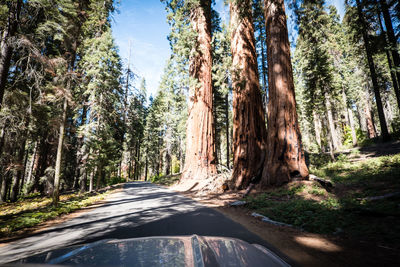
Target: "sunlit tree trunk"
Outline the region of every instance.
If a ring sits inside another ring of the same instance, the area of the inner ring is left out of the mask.
[[[368,33],[366,27],[366,25],[362,11],[362,6],[361,8],[360,0],[356,0],[357,7],[358,11],[358,15],[360,19],[361,23],[362,30],[364,43],[365,47],[369,69],[374,91],[377,108],[379,120],[381,128],[381,135],[383,140],[386,141],[390,140],[390,135],[389,135],[386,122],[382,103],[381,96],[377,79],[375,67],[373,59],[372,52],[370,48]]]
[[[186,153],[185,166],[182,177],[182,181],[191,179],[196,180],[201,180],[208,176],[216,173],[216,157],[215,152],[213,110],[213,98],[211,74],[212,61],[211,52],[211,0],[199,0],[198,5],[191,10],[190,20],[194,31],[197,32],[197,38],[194,49],[190,58],[190,64],[189,68],[190,76],[193,79],[190,90],[187,127]]]
[[[332,143],[332,138],[330,135],[328,138],[329,152],[329,154],[331,158],[332,161],[335,161],[334,150],[333,141]]]
[[[27,179],[26,177],[26,182],[29,186],[31,183],[33,174],[34,166],[37,157],[38,143],[40,141],[36,141],[34,147],[31,159],[29,163]]]
[[[233,68],[234,68],[232,77],[233,83],[233,145],[234,149],[233,156],[233,171],[232,178],[235,188],[238,189],[247,187],[253,179],[260,179],[262,173],[263,163],[265,156],[266,132],[265,121],[257,62],[251,4],[250,0],[233,1],[230,3],[231,27],[232,31],[231,42]]]
[[[389,96],[388,95],[385,99],[385,112],[387,120],[387,123],[390,125],[393,120],[393,110],[391,104],[389,100]]]
[[[327,116],[328,123],[330,136],[332,141],[333,149],[333,150],[337,150],[339,147],[339,143],[337,134],[333,117],[332,106],[329,95],[325,91],[325,101]]]
[[[57,207],[59,200],[59,186],[60,184],[61,166],[63,150],[63,146],[65,130],[65,125],[67,116],[67,112],[68,104],[66,96],[64,96],[62,114],[60,125],[58,142],[57,151],[55,170],[54,182],[53,201],[53,205]]]
[[[349,120],[352,136],[352,142],[353,146],[356,146],[357,144],[357,137],[355,128],[353,112],[351,108],[347,108]]]
[[[267,39],[267,50],[269,93],[268,122],[267,145],[267,153],[265,161],[265,165],[262,177],[262,186],[277,185],[290,181],[291,178],[296,177],[307,178],[309,174],[305,161],[297,115],[293,77],[292,67],[290,53],[290,45],[288,37],[285,9],[283,0],[265,0],[265,11]]]
[[[93,190],[94,184],[94,180],[97,170],[97,166],[95,166],[93,170],[92,168],[89,179],[89,192],[92,192]]]

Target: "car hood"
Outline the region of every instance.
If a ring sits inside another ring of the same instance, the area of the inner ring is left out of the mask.
[[[85,266],[179,266],[192,266],[196,267],[209,266],[288,266],[290,265],[272,252],[264,247],[256,244],[252,245],[244,241],[238,239],[221,237],[211,237],[192,235],[192,236],[151,237],[117,240],[104,240],[84,245],[70,247],[51,251],[32,256],[15,262],[17,264],[36,264],[48,264],[68,266],[76,265]]]

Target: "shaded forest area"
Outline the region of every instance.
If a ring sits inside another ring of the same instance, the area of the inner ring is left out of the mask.
[[[8,1],[0,4],[1,47],[0,52],[0,198],[0,202],[14,202],[21,198],[36,194],[52,196],[54,205],[58,204],[60,192],[89,192],[111,184],[134,180],[158,180],[163,176],[180,175],[180,183],[188,188],[202,180],[223,175],[230,178],[227,186],[231,189],[246,189],[256,184],[260,187],[280,186],[293,180],[307,178],[310,171],[324,176],[312,167],[322,158],[335,162],[339,151],[354,147],[398,139],[400,128],[400,59],[399,55],[400,3],[392,0],[369,1],[365,0],[345,1],[345,14],[342,21],[335,7],[329,6],[322,0],[287,1],[279,0],[229,1],[230,23],[223,21],[210,0],[162,0],[167,10],[167,20],[171,27],[169,37],[172,55],[165,65],[158,92],[153,96],[147,97],[145,80],[137,76],[128,65],[124,68],[112,35],[110,22],[117,7],[113,0],[62,0]],[[286,19],[288,13],[294,24],[290,34],[296,39],[290,44]],[[133,86],[140,78],[140,87]],[[312,162],[306,166],[309,157]]]

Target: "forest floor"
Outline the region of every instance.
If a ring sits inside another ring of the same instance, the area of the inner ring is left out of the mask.
[[[188,196],[216,209],[256,233],[284,253],[302,265],[311,266],[326,265],[331,266],[352,265],[350,266],[373,265],[398,266],[400,257],[400,141],[350,149],[335,154],[336,162],[329,162],[329,155],[321,154],[309,154],[310,173],[329,182],[327,186],[314,180],[304,181],[294,181],[282,187],[261,191],[256,189],[246,198],[242,197],[244,192],[227,192],[220,194],[203,195],[195,191],[183,192]],[[251,216],[255,212],[272,220],[292,226],[276,226]],[[246,201],[239,206],[228,205],[236,200]]]
[[[80,215],[81,212],[86,212],[100,204],[110,194],[122,187],[122,184],[110,186],[90,193],[81,194],[73,192],[65,193],[60,196],[59,206],[55,208],[52,204],[52,198],[33,194],[23,198],[14,203],[4,203],[0,204],[0,242],[4,242],[29,235],[43,229],[60,223]]]

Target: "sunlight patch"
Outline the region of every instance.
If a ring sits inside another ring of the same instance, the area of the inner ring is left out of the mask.
[[[299,237],[295,237],[295,241],[305,246],[319,250],[329,252],[337,252],[342,250],[342,248],[327,240],[322,238],[318,238],[305,236],[297,236]]]

